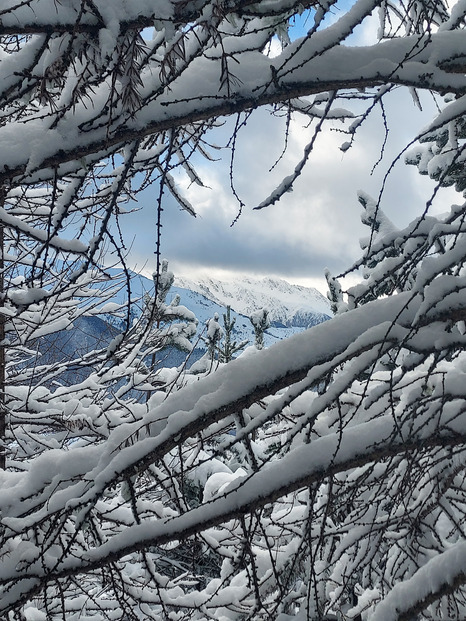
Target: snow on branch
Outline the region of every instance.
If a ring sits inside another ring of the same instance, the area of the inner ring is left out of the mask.
[[[174,277],[159,255],[165,191],[192,215],[196,209],[183,195],[179,177],[203,186],[198,155],[215,165],[211,135],[227,115],[240,115],[227,148],[232,152],[244,117],[264,105],[287,118],[286,132],[291,132],[297,117],[307,133],[303,155],[259,207],[283,199],[305,167],[320,132],[329,121],[337,123],[352,145],[358,128],[396,85],[447,95],[446,102],[406,159],[438,183],[464,192],[466,48],[463,1],[449,9],[441,0],[403,4],[358,0],[346,4],[265,0],[209,1],[5,0],[0,8],[0,550],[1,616],[6,619],[219,619],[341,619],[464,618],[466,614],[464,579],[465,503],[466,236],[464,203],[443,215],[431,214],[429,200],[413,222],[401,229],[391,222],[378,200],[359,192],[367,234],[360,259],[342,275],[327,275],[335,318],[264,350],[260,333],[270,324],[266,310],[252,316],[258,345],[231,361],[234,322],[225,314],[226,343],[223,349],[217,314],[206,329],[211,365],[164,367],[163,351],[170,346],[191,352],[198,322],[192,312],[167,297]],[[134,210],[138,194],[155,186],[158,212],[156,288],[135,298],[122,235],[124,213]],[[85,319],[89,331],[99,315],[107,334],[88,346],[86,331],[69,356],[49,354]],[[370,44],[357,47],[348,38],[359,25],[367,25],[376,9],[381,23]],[[357,271],[358,283],[346,288],[343,277]],[[301,37],[294,39],[293,23],[301,27]],[[106,267],[110,256],[120,275]]]

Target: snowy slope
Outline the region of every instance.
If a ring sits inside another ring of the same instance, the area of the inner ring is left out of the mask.
[[[183,277],[174,280],[177,286],[197,292],[209,299],[224,307],[228,305],[238,313],[248,316],[255,311],[264,308],[268,308],[271,321],[286,327],[299,327],[303,328],[318,323],[325,318],[320,315],[331,316],[329,301],[319,292],[315,289],[291,284],[283,280],[270,278],[259,279],[247,278],[236,279],[229,282],[223,282],[210,278],[205,278],[196,282]]]
[[[267,279],[255,280],[250,278],[228,283],[208,279],[197,283],[185,278],[177,278],[166,299],[169,304],[177,294],[180,298],[180,303],[194,313],[199,322],[197,336],[201,335],[208,320],[218,313],[221,327],[227,304],[232,308],[231,316],[236,318],[234,337],[237,343],[247,340],[252,345],[254,341],[254,331],[248,317],[255,310],[266,307],[274,323],[265,333],[264,343],[267,347],[302,330],[307,326],[321,323],[330,314],[328,302],[316,290],[292,285],[282,280]],[[104,314],[99,317],[83,317],[76,321],[72,329],[55,334],[41,341],[40,349],[42,362],[51,363],[75,357],[80,352],[90,351],[95,348],[105,346],[115,334],[121,331],[126,316],[123,311],[120,318]],[[143,305],[142,300],[145,293],[153,295],[153,280],[140,274],[131,273],[131,309],[133,318],[139,316]],[[169,352],[169,358],[166,362],[166,366],[178,366],[185,358],[175,350]],[[125,286],[108,301],[124,305],[128,296]],[[192,363],[200,356],[205,346],[203,341],[199,340],[195,348],[199,351],[192,356]],[[107,269],[114,284],[121,275],[121,270]]]
[[[236,341],[247,340],[254,342],[254,333],[248,317],[253,311],[263,308],[268,308],[273,323],[266,334],[265,345],[268,346],[309,326],[320,323],[328,318],[331,313],[328,301],[315,289],[290,284],[283,280],[269,278],[261,279],[245,278],[227,282],[210,279],[204,279],[196,282],[184,277],[175,277],[175,284],[168,293],[167,302],[171,301],[175,295],[180,295],[180,303],[193,312],[199,321],[198,335],[207,321],[218,312],[222,326],[222,317],[227,305],[231,305],[232,315],[236,317],[235,336]],[[132,296],[135,315],[140,313],[138,301],[146,293],[153,294],[153,280],[140,274],[132,274]],[[127,292],[123,290],[114,300],[123,304]]]

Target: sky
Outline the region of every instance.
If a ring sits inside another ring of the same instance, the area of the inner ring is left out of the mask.
[[[376,108],[359,132],[353,146],[344,154],[339,148],[348,138],[339,131],[341,123],[333,122],[323,131],[301,177],[291,193],[287,193],[278,203],[260,211],[253,210],[295,166],[302,156],[302,150],[311,137],[313,129],[304,127],[302,121],[293,123],[286,152],[276,167],[269,172],[284,148],[285,122],[265,109],[255,111],[240,134],[235,155],[234,178],[235,188],[245,205],[241,215],[232,227],[240,208],[230,189],[228,152],[223,152],[224,160],[213,163],[197,158],[197,170],[207,188],[201,188],[180,177],[179,186],[196,211],[196,218],[181,210],[166,192],[164,199],[162,242],[162,256],[168,259],[175,274],[192,278],[207,276],[223,279],[240,276],[275,276],[297,284],[317,287],[321,292],[326,293],[324,273],[326,267],[335,275],[348,268],[360,255],[359,239],[367,234],[360,220],[361,208],[356,197],[359,189],[378,197],[384,175],[392,162],[416,133],[428,124],[435,112],[435,103],[428,93],[421,97],[423,112],[415,107],[407,89],[398,89],[385,100],[389,134],[382,162],[371,172],[379,157],[385,134],[381,112]],[[434,188],[434,183],[419,175],[415,167],[405,165],[402,157],[389,176],[381,206],[396,225],[403,226],[421,213]],[[148,275],[155,268],[156,206],[156,186],[139,195],[138,212],[125,217],[123,228],[127,244],[130,248],[129,266]],[[227,119],[223,127],[212,132],[211,141],[220,145],[227,143],[233,121]],[[370,42],[370,24],[354,35],[354,43]],[[433,208],[443,211],[439,201]]]

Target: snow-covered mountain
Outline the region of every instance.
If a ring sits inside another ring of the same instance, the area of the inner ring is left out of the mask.
[[[209,278],[197,282],[184,278],[177,278],[167,297],[167,304],[179,295],[179,303],[194,313],[199,322],[197,334],[201,334],[208,320],[218,313],[220,326],[223,326],[223,316],[228,305],[232,308],[231,317],[236,319],[234,337],[237,343],[244,341],[254,343],[254,330],[248,317],[255,311],[264,308],[269,310],[272,325],[264,334],[264,343],[267,347],[310,326],[326,320],[330,314],[329,303],[317,290],[290,284],[283,280],[267,278],[260,280],[246,278],[226,283]],[[82,317],[76,321],[73,328],[41,339],[41,363],[56,363],[65,359],[72,359],[81,353],[105,346],[121,330],[124,319],[104,314],[100,317]],[[154,295],[154,281],[140,274],[131,274],[131,306],[133,319],[142,312],[144,294]],[[170,347],[165,362],[166,366],[177,366],[183,363],[184,354]],[[125,304],[127,297],[126,287],[122,287],[109,301],[118,304]],[[191,358],[192,363],[203,354],[204,343],[200,338]],[[120,270],[108,269],[113,281],[121,275]]]
[[[324,296],[315,289],[291,284],[283,280],[270,278],[258,279],[247,277],[226,282],[208,278],[195,281],[185,277],[176,277],[174,286],[170,290],[167,297],[168,304],[177,294],[180,299],[180,304],[193,311],[199,322],[198,334],[209,320],[217,312],[222,326],[222,316],[229,304],[232,310],[232,316],[236,317],[235,336],[236,341],[249,340],[252,345],[254,338],[254,331],[248,317],[254,312],[267,307],[272,324],[265,334],[265,343],[266,347],[308,327],[322,322],[328,319],[331,313],[329,303]],[[141,310],[138,301],[142,299],[145,293],[153,294],[154,285],[152,279],[140,274],[133,274],[131,284],[134,313],[136,317]],[[114,301],[124,303],[127,290],[123,289]]]
[[[224,282],[207,277],[197,281],[182,277],[175,279],[175,284],[179,287],[197,292],[222,307],[230,305],[233,310],[242,315],[248,317],[255,311],[265,308],[269,311],[269,316],[275,327],[295,327],[304,328],[327,319],[331,314],[329,301],[316,289],[292,284],[280,279],[268,278],[259,279],[247,278],[236,279],[229,282]]]

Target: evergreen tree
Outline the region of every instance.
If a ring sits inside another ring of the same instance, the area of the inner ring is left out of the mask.
[[[250,320],[254,330],[255,338],[255,347],[259,350],[263,349],[264,345],[264,334],[266,330],[270,327],[269,313],[267,309],[260,309],[252,314],[250,317]]]
[[[217,368],[220,361],[219,352],[219,346],[223,333],[223,331],[218,321],[220,316],[216,312],[213,317],[207,320],[205,325],[204,334],[201,334],[201,338],[206,345],[206,352],[190,369],[191,373],[198,374],[210,373]]]
[[[220,362],[229,363],[237,353],[244,349],[248,343],[248,340],[243,340],[238,344],[234,339],[233,341],[234,328],[236,321],[236,317],[231,317],[231,308],[228,304],[226,308],[226,313],[223,314],[223,333],[224,337],[222,341],[218,346]]]
[[[166,299],[174,281],[174,274],[168,270],[168,261],[164,259],[161,263],[161,272],[153,274],[154,290],[154,296],[146,293],[143,300],[144,306],[140,317],[135,321],[132,329],[126,337],[127,343],[138,342],[140,347],[144,343],[141,353],[141,360],[146,359],[147,369],[149,373],[157,372],[156,357],[159,351],[162,357],[161,364],[163,360],[163,353],[169,346],[189,354],[193,348],[191,340],[196,333],[198,323],[194,314],[185,307],[180,304],[180,297],[176,294],[168,305]]]
[[[357,285],[345,289],[341,274],[329,278],[336,317],[272,348],[251,352],[203,377],[186,376],[182,388],[168,369],[159,372],[163,387],[142,368],[147,352],[160,346],[152,334],[162,300],[149,298],[141,332],[131,323],[128,303],[124,331],[105,348],[71,362],[93,368],[88,378],[74,386],[49,385],[62,371],[49,364],[23,369],[32,340],[72,324],[85,297],[91,315],[106,308],[91,301],[94,278],[103,278],[100,251],[126,261],[118,231],[125,206],[150,184],[157,188],[157,242],[167,190],[191,216],[196,211],[181,193],[178,173],[201,185],[199,155],[213,165],[210,130],[224,117],[237,115],[229,141],[232,195],[239,199],[233,183],[237,137],[261,106],[286,119],[287,136],[297,120],[308,136],[302,155],[279,184],[256,207],[264,208],[285,197],[303,171],[322,127],[339,123],[349,149],[370,112],[399,86],[448,96],[409,160],[442,184],[463,191],[466,70],[465,9],[461,1],[448,8],[442,1],[319,3],[230,1],[216,2],[69,0],[2,1],[0,29],[0,201],[1,275],[0,432],[6,457],[0,465],[0,614],[5,620],[216,619],[240,620],[362,618],[372,621],[400,619],[463,619],[466,615],[465,394],[465,205],[453,205],[446,214],[432,214],[428,200],[408,227],[390,226],[377,200],[361,195],[370,236],[364,241],[362,258],[346,273],[364,272]],[[377,11],[380,19],[370,42],[356,46],[347,38],[360,26],[373,28],[372,15]],[[306,24],[306,34],[293,41],[291,27],[298,17]],[[137,402],[130,392],[135,385],[152,394],[146,403]],[[218,344],[218,318],[212,320],[208,336]],[[256,321],[263,334],[266,315]],[[8,379],[14,362],[16,385]]]

